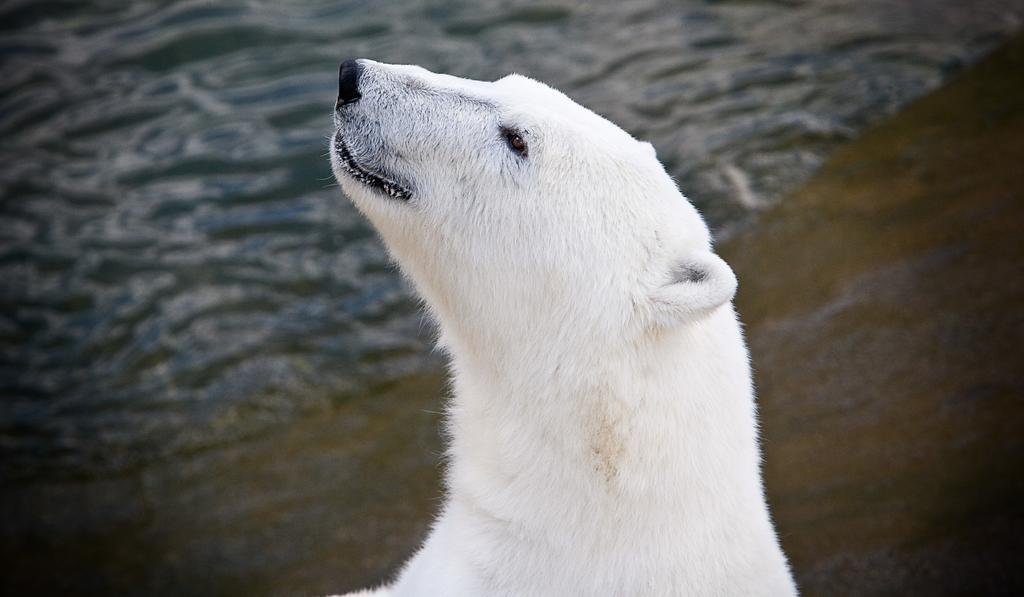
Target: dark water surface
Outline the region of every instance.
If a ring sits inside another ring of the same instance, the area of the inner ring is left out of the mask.
[[[832,149],[991,49],[1024,21],[1024,2],[1007,0],[622,2],[613,3],[225,1],[72,3],[27,0],[0,5],[0,483],[3,561],[19,562],[18,585],[169,594],[265,594],[338,588],[373,578],[410,544],[387,524],[421,524],[434,490],[436,400],[404,397],[436,395],[439,357],[429,354],[429,330],[373,233],[331,182],[325,152],[339,60],[353,56],[416,64],[462,76],[493,79],[514,70],[547,81],[653,144],[686,193],[726,232],[803,181]],[[409,496],[408,512],[373,511],[382,491]],[[388,460],[391,448],[412,442],[422,455]],[[366,543],[386,546],[357,552]]]

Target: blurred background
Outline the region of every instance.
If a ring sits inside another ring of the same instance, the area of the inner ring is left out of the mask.
[[[437,505],[443,358],[431,350],[432,331],[372,230],[333,184],[326,154],[340,60],[360,56],[490,81],[513,71],[545,81],[652,144],[686,195],[702,210],[741,277],[739,308],[748,325],[762,405],[768,491],[785,547],[806,595],[1024,594],[1022,435],[1021,209],[1024,115],[1021,0],[645,0],[614,2],[228,0],[104,1],[18,0],[0,3],[0,556],[4,594],[302,595],[349,589],[386,578],[414,549]]]

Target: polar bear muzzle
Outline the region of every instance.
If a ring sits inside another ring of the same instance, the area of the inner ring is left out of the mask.
[[[332,143],[333,156],[338,170],[356,181],[393,199],[408,201],[412,192],[405,186],[399,183],[379,166],[367,164],[365,159],[358,159],[346,141],[343,123],[352,118],[346,112],[363,97],[360,91],[360,80],[364,67],[356,60],[343,61],[339,69],[339,91],[335,107],[335,118],[336,128]],[[371,155],[379,152],[368,151],[363,153]]]

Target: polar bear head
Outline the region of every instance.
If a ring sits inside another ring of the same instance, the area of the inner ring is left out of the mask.
[[[653,147],[542,83],[514,74],[490,83],[433,73],[416,66],[400,66],[360,60],[342,63],[334,133],[330,145],[332,168],[344,191],[371,222],[442,326],[442,342],[473,350],[514,342],[540,350],[554,342],[573,348],[635,341],[644,335],[695,323],[731,300],[737,284],[731,269],[711,251],[710,233],[700,215],[681,194],[656,157]]]

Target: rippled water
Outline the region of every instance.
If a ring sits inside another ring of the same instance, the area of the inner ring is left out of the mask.
[[[492,79],[514,70],[547,81],[652,143],[685,190],[721,230],[781,196],[810,173],[831,149],[979,56],[1023,21],[1022,1],[648,1],[607,3],[431,2],[388,3],[280,0],[67,3],[24,0],[0,7],[0,202],[0,394],[0,478],[105,474],[284,426],[300,414],[329,410],[401,376],[437,366],[429,351],[429,331],[375,236],[331,182],[325,151],[339,60],[353,56],[412,63],[463,76]]]

